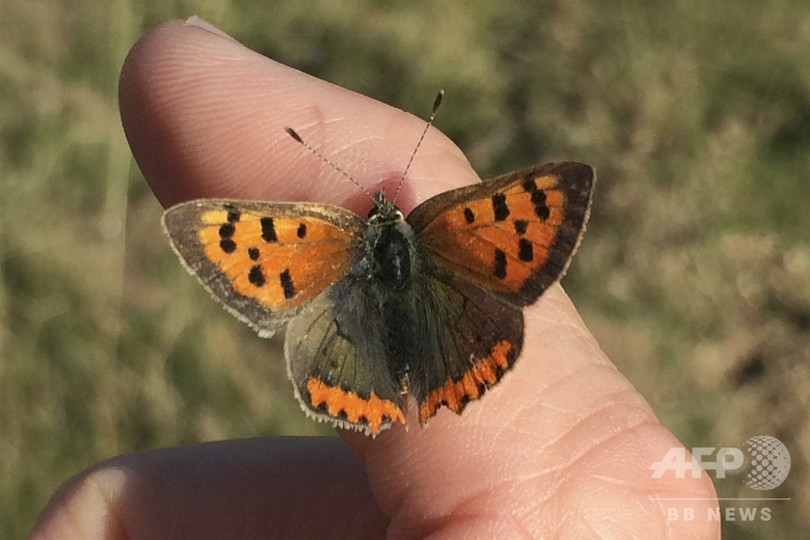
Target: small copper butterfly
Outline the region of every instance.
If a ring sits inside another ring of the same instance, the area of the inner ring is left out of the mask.
[[[184,265],[232,313],[267,338],[287,323],[284,349],[289,377],[304,411],[319,420],[375,435],[396,422],[405,422],[405,393],[415,400],[421,425],[426,423],[442,405],[460,414],[469,402],[479,398],[513,366],[522,349],[524,326],[522,308],[536,301],[564,273],[582,237],[589,212],[595,173],[589,165],[571,162],[545,164],[437,195],[416,207],[406,218],[382,190],[373,196],[373,206],[366,220],[346,209],[325,204],[204,199],[181,203],[164,212],[163,225]]]

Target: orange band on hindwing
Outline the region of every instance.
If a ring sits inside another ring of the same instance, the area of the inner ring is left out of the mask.
[[[421,424],[437,413],[438,408],[443,405],[460,414],[468,402],[478,398],[489,388],[499,381],[503,374],[510,366],[514,359],[509,357],[512,350],[512,344],[507,341],[499,341],[493,347],[489,355],[476,361],[474,365],[457,381],[449,377],[442,386],[430,392],[423,402],[419,406],[419,417]]]
[[[352,424],[365,424],[373,434],[377,434],[382,426],[397,421],[405,423],[403,411],[396,404],[391,401],[379,398],[372,389],[369,398],[364,398],[352,391],[346,391],[338,387],[329,385],[312,376],[305,385],[309,394],[309,406],[316,412],[325,408],[324,413],[335,419],[345,418],[346,421]]]

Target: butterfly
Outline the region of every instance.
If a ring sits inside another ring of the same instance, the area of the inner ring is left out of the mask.
[[[226,309],[267,338],[287,324],[284,352],[288,374],[303,410],[316,419],[375,435],[397,422],[405,423],[406,394],[414,400],[422,426],[443,406],[460,415],[469,402],[479,398],[512,368],[520,354],[524,337],[523,307],[535,302],[565,272],[581,240],[590,209],[594,170],[581,162],[548,163],[440,194],[419,205],[406,217],[382,191],[373,195],[373,206],[366,220],[342,207],[310,202],[268,202],[204,198],[174,205],[163,215],[163,226],[183,264]]]

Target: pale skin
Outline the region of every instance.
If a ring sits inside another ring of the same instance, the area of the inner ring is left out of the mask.
[[[77,475],[56,493],[37,522],[31,538],[238,538],[295,536],[430,538],[719,538],[719,522],[706,520],[707,509],[718,505],[710,477],[677,479],[672,472],[654,480],[649,467],[681,443],[660,423],[647,403],[605,356],[559,284],[526,311],[525,350],[513,371],[460,417],[444,409],[423,430],[410,410],[408,431],[400,424],[373,439],[355,432],[340,431],[340,438],[259,438],[194,445],[115,457]],[[424,120],[276,63],[244,47],[202,21],[173,21],[154,28],[135,45],[123,68],[120,91],[122,119],[132,150],[153,191],[164,206],[199,197],[316,201],[345,206],[364,215],[372,203],[359,189],[292,140],[283,129],[289,125],[371,191],[397,182],[424,125]],[[461,151],[436,129],[431,129],[416,157],[398,203],[405,215],[418,203],[442,191],[480,181]],[[694,509],[693,521],[666,519],[668,507]],[[705,499],[687,502],[656,502],[651,496]],[[426,110],[435,89],[425,95]]]

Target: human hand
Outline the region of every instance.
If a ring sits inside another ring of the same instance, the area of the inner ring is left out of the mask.
[[[527,309],[524,352],[513,370],[479,402],[472,403],[460,417],[443,408],[424,430],[411,414],[408,430],[398,424],[373,439],[354,432],[340,432],[341,438],[264,438],[218,442],[118,456],[78,475],[59,490],[41,516],[31,538],[102,538],[382,537],[409,537],[719,538],[719,523],[701,518],[718,503],[709,477],[652,479],[649,467],[680,443],[657,420],[648,405],[604,355],[560,286],[555,285]],[[341,205],[363,214],[370,203],[364,194],[292,140],[282,128],[292,126],[320,151],[335,158],[359,183],[373,189],[382,181],[397,181],[425,124],[423,120],[269,60],[212,29],[175,21],[155,27],[133,49],[122,72],[120,94],[123,123],[136,159],[157,197],[166,206],[201,196],[267,200],[309,200]],[[399,205],[406,214],[421,201],[446,190],[480,181],[460,150],[436,130],[431,128],[411,168]],[[667,521],[667,507],[693,507],[694,521]],[[651,500],[668,497],[705,499],[685,502]]]

